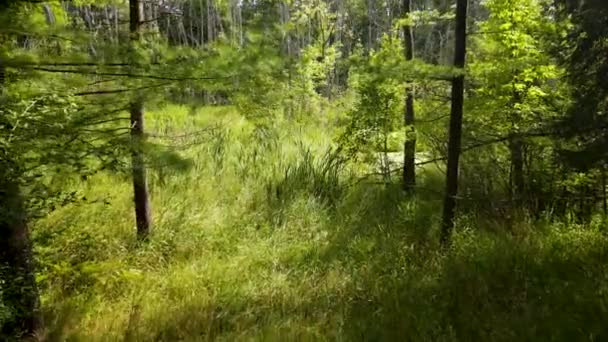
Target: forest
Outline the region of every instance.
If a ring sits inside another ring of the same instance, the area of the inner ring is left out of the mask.
[[[0,341],[608,341],[608,0],[0,0]]]

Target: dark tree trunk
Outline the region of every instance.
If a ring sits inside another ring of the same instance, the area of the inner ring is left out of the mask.
[[[132,102],[130,107],[131,139],[132,174],[137,232],[138,238],[145,239],[149,235],[151,228],[151,213],[144,155],[143,150],[143,145],[145,141],[143,101],[139,98]],[[142,3],[138,0],[130,0],[130,31],[132,41],[138,41],[142,22]]]
[[[606,173],[605,166],[602,166],[601,174],[602,182],[602,201],[603,215],[603,219],[606,220],[608,213],[608,203],[606,187]]]
[[[415,118],[414,105],[414,91],[412,82],[408,82],[406,85],[404,121],[405,125],[404,161],[403,170],[403,184],[404,190],[412,192],[415,188],[416,182],[415,159],[416,147],[416,141],[414,123]],[[404,47],[405,57],[407,61],[413,60],[414,50],[414,43],[413,30],[411,24],[403,27],[404,39]],[[408,16],[411,12],[411,0],[403,0],[403,13]]]
[[[511,191],[511,200],[514,207],[521,210],[523,207],[525,178],[524,180],[524,164],[523,141],[518,128],[522,119],[519,110],[515,109],[522,103],[522,93],[517,89],[515,79],[513,79],[511,86],[512,90],[511,127],[511,133],[512,135],[509,141],[509,145],[511,157],[510,179]],[[516,58],[515,50],[511,54],[514,59]]]
[[[40,311],[39,296],[35,280],[33,255],[29,232],[27,227],[24,203],[17,184],[7,179],[2,179],[0,194],[0,277],[3,281],[2,286],[2,302],[13,310],[14,315],[10,321],[4,324],[0,339],[17,336],[35,338],[42,328],[42,319]],[[2,176],[11,176],[3,174]]]
[[[373,47],[373,42],[372,44],[373,38],[373,15],[372,10],[373,2],[372,0],[368,0],[367,3],[368,18],[367,37],[367,45],[366,43],[367,50],[367,54],[368,52],[369,54]]]
[[[42,329],[43,322],[40,310],[39,295],[35,279],[35,270],[31,243],[26,218],[26,208],[16,180],[19,172],[18,167],[14,164],[10,155],[4,149],[0,149],[0,290],[2,303],[12,309],[14,313],[10,320],[4,324],[0,332],[0,340],[16,337],[28,337],[35,338]],[[5,69],[0,59],[0,108],[3,100],[2,96],[5,77]],[[0,127],[10,125],[2,125],[3,117],[0,116]]]
[[[151,213],[149,200],[149,196],[144,155],[142,148],[144,141],[144,120],[143,103],[140,101],[134,101],[131,105],[130,113],[131,123],[131,137],[132,149],[131,153],[132,161],[132,176],[134,192],[134,199],[137,230],[137,234],[140,239],[144,239],[149,235],[151,227]]]
[[[516,207],[520,208],[523,204],[524,196],[525,179],[524,178],[524,164],[523,143],[520,137],[516,136],[510,141],[512,184],[512,200]]]
[[[143,2],[139,0],[129,0],[129,15],[130,13],[129,22],[129,28],[131,36],[131,40],[134,41],[139,40],[141,31],[141,28],[143,24]]]
[[[444,202],[441,232],[441,242],[443,246],[449,245],[454,224],[456,204],[456,197],[458,193],[458,181],[459,161],[461,150],[462,124],[464,95],[464,75],[457,75],[452,81],[451,107],[449,133],[447,169],[446,180],[446,190]],[[456,16],[454,66],[463,72],[465,63],[466,51],[466,31],[467,9],[468,0],[457,0]]]

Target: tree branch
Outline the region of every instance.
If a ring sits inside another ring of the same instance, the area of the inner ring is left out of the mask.
[[[39,71],[55,73],[67,73],[88,75],[105,76],[127,77],[134,78],[142,78],[162,80],[179,81],[195,81],[225,79],[233,78],[233,75],[227,76],[205,77],[170,77],[154,75],[151,75],[128,73],[100,72],[89,70],[58,69],[42,67],[28,67],[28,69]]]
[[[554,132],[530,131],[518,134],[510,134],[493,139],[479,142],[465,147],[461,148],[461,152],[467,152],[474,149],[506,141],[511,139],[516,136],[523,138],[544,137],[556,135],[559,133]],[[444,161],[448,158],[444,157],[440,157],[432,160],[428,160],[423,162],[416,163],[416,166],[420,166],[440,161]]]
[[[102,95],[103,94],[114,94],[128,92],[143,90],[148,89],[161,87],[170,85],[172,83],[166,82],[164,83],[148,86],[136,88],[129,88],[117,89],[105,90],[93,91],[81,92],[73,94],[75,96]]]

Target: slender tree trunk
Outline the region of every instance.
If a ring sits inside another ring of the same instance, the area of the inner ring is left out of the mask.
[[[415,158],[416,148],[416,141],[414,123],[415,118],[414,105],[414,90],[412,82],[406,83],[405,102],[405,111],[404,115],[405,131],[404,156],[403,175],[403,186],[405,191],[414,191],[416,183]],[[403,27],[404,39],[404,47],[405,57],[407,61],[413,60],[414,50],[414,44],[413,29],[411,24]],[[411,0],[403,0],[403,13],[408,16],[411,12]]]
[[[196,47],[197,41],[195,40],[194,25],[194,7],[193,9],[194,4],[193,1],[189,1],[188,4],[188,17],[187,15],[188,21],[189,32],[188,41],[188,46],[192,47]]]
[[[279,6],[279,10],[280,22],[284,29],[287,23],[287,18],[285,9],[287,5],[285,2],[281,1],[278,5]],[[288,32],[283,32],[282,36],[282,40],[281,44],[282,50],[288,58],[290,54],[288,42]]]
[[[210,44],[213,40],[213,30],[212,17],[210,0],[206,0],[207,14],[207,44]]]
[[[517,108],[522,103],[522,93],[518,89],[516,84],[515,75],[521,74],[517,67],[512,70],[513,78],[511,84],[512,93],[511,120],[511,132],[512,136],[509,141],[509,145],[511,157],[511,198],[514,208],[519,209],[523,209],[524,199],[524,164],[523,141],[519,131],[519,124],[521,120],[521,114]],[[513,9],[511,6],[511,21],[513,25],[512,29],[515,30],[516,21],[513,15]],[[511,58],[516,59],[517,55],[514,48],[511,52]]]
[[[367,47],[368,53],[370,53],[372,49],[372,29],[373,31],[372,22],[372,6],[373,2],[372,0],[368,0],[367,4],[368,14],[368,29],[367,36],[368,34],[367,41]]]
[[[215,26],[214,24],[214,29],[216,32],[215,36],[218,37],[224,35],[225,35],[225,31],[224,26],[221,19],[220,13],[217,6],[212,4],[212,10],[214,14],[214,20]]]
[[[244,33],[243,26],[242,11],[242,7],[241,2],[237,2],[238,14],[238,20],[239,26],[238,24],[239,30],[239,46],[242,47],[244,42]]]
[[[31,243],[26,218],[26,211],[24,201],[20,193],[19,184],[15,181],[18,170],[11,160],[10,155],[5,155],[4,151],[0,149],[0,285],[1,301],[13,310],[13,316],[10,321],[5,322],[0,332],[0,339],[2,340],[17,336],[28,336],[35,339],[38,334],[42,329],[43,323],[40,308],[39,295],[35,279],[35,269]],[[3,100],[2,95],[5,76],[4,68],[0,60],[0,108]],[[0,115],[0,122],[4,120]]]
[[[204,4],[203,0],[200,0],[199,3],[199,20],[200,20],[198,24],[199,28],[199,46],[202,47],[204,46],[204,42],[205,38],[204,33],[204,23],[205,25],[204,16],[205,11],[204,6]]]
[[[138,238],[143,239],[147,238],[150,233],[151,227],[151,213],[144,155],[142,147],[145,139],[143,102],[141,98],[137,98],[130,104],[131,140],[132,174],[137,232]],[[139,0],[130,0],[130,28],[131,38],[134,42],[139,39],[141,24],[141,4]]]
[[[602,178],[602,193],[603,215],[603,219],[606,220],[608,213],[608,202],[606,186],[606,167],[602,166],[601,176]]]
[[[287,55],[290,59],[292,55],[291,38],[291,31],[288,30],[287,33]],[[289,4],[285,3],[284,2],[285,12],[285,23],[288,24],[290,20],[290,11]]]
[[[445,200],[444,198],[443,216],[441,232],[441,242],[443,246],[449,245],[454,224],[456,204],[456,197],[458,193],[458,183],[459,161],[461,150],[462,124],[464,95],[464,74],[453,77],[452,84],[451,107],[449,133]],[[454,66],[460,70],[464,71],[466,52],[466,30],[467,10],[468,0],[457,0],[456,16],[455,37]]]
[[[524,175],[524,165],[523,142],[519,136],[516,136],[511,139],[510,143],[512,182],[512,200],[516,207],[520,207],[523,205],[524,195],[525,180]]]
[[[136,218],[137,234],[140,239],[144,239],[149,235],[151,228],[151,213],[144,155],[142,148],[145,139],[144,132],[144,115],[143,104],[141,100],[136,100],[131,103],[130,115],[131,123],[131,138],[132,150],[131,154],[132,160],[132,172],[135,210]]]
[[[113,17],[114,23],[113,21],[113,26],[117,41],[120,41],[120,32],[119,25],[118,21],[119,13],[117,6],[113,6]]]

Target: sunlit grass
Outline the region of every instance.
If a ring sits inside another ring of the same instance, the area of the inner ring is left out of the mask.
[[[402,193],[399,184],[386,185],[354,178],[348,165],[335,164],[323,154],[330,148],[330,137],[318,125],[294,125],[280,118],[265,127],[257,127],[230,107],[202,108],[193,112],[184,106],[168,106],[148,113],[148,132],[159,135],[177,135],[202,131],[187,148],[173,150],[187,165],[175,169],[172,159],[160,160],[149,170],[155,231],[148,243],[136,243],[131,200],[131,186],[127,177],[100,173],[77,185],[86,200],[60,208],[36,223],[34,230],[41,271],[39,276],[49,331],[48,339],[54,341],[349,341],[408,340],[415,341],[548,340],[602,340],[606,333],[603,323],[608,317],[608,245],[605,236],[594,230],[548,229],[527,232],[525,238],[475,231],[474,222],[462,218],[452,250],[444,254],[437,246],[436,233],[441,203],[433,191],[421,192],[415,200]],[[420,179],[426,190],[440,189],[439,176],[429,167]],[[153,143],[165,138],[151,137]]]

